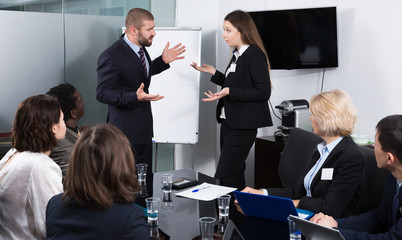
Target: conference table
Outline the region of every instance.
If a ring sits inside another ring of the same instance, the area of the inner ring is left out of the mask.
[[[170,195],[163,193],[161,179],[161,175],[165,173],[169,173],[173,174],[173,181],[177,180],[181,178],[196,179],[201,183],[205,182],[220,185],[218,180],[201,173],[188,169],[154,173],[152,183],[147,183],[147,193],[152,193],[153,197],[161,199],[158,217],[158,222],[160,231],[161,239],[184,240],[201,239],[199,236],[199,218],[207,216],[214,217],[218,222],[217,200],[205,201],[197,200],[176,196],[174,193],[178,191],[174,189]],[[251,239],[262,239],[289,240],[289,235],[287,223],[251,217],[247,217],[238,212],[233,202],[234,198],[232,197],[229,212],[229,217],[235,224],[246,240]],[[152,196],[149,194],[147,196],[137,197],[137,203],[145,208],[145,198]],[[221,236],[214,234],[214,239],[219,239]]]

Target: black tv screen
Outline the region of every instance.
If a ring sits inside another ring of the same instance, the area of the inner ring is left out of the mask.
[[[268,54],[271,66],[271,69],[292,69],[317,68],[338,67],[337,40],[337,28],[336,7],[328,7],[324,8],[315,8],[250,12],[249,13],[256,25]]]

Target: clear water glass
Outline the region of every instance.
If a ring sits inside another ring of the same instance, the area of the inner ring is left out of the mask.
[[[172,186],[173,178],[173,174],[162,174],[162,179],[163,191],[164,193],[168,193],[172,192]]]
[[[136,164],[137,173],[138,179],[139,182],[143,182],[146,181],[146,176],[148,164],[142,163],[138,163],[140,164]]]

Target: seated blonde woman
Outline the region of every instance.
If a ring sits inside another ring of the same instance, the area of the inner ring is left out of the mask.
[[[315,213],[322,212],[329,215],[337,217],[344,217],[352,215],[357,212],[357,200],[364,167],[364,157],[350,136],[352,134],[357,116],[357,112],[350,97],[345,91],[339,90],[327,91],[311,97],[310,106],[311,115],[309,119],[311,121],[314,133],[325,140],[317,145],[317,149],[311,157],[311,161],[305,172],[293,187],[283,188],[254,189],[247,186],[242,192],[246,192],[284,197],[292,199],[296,208],[309,210]]]

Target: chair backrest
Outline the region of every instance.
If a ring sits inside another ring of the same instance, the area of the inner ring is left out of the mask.
[[[281,183],[283,187],[289,187],[294,186],[299,177],[301,177],[305,170],[311,160],[312,155],[316,149],[317,144],[323,141],[323,139],[311,132],[298,128],[293,128],[290,132],[290,134],[285,146],[279,162],[278,171]]]
[[[388,170],[378,168],[373,149],[365,147],[359,147],[363,153],[365,161],[364,174],[362,181],[357,205],[358,207],[358,214],[363,213],[378,207],[380,203],[386,194]]]

